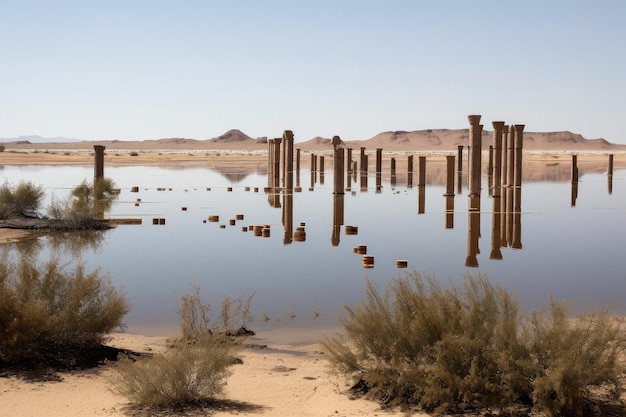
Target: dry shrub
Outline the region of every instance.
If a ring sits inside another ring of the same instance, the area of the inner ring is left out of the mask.
[[[16,186],[12,186],[6,180],[0,188],[0,218],[6,218],[15,215],[23,215],[34,216],[40,208],[44,195],[43,187],[34,185],[31,181],[22,181]]]
[[[113,391],[124,396],[134,405],[147,406],[171,406],[202,402],[213,398],[221,393],[228,373],[228,367],[234,363],[232,353],[235,345],[221,336],[206,334],[191,343],[179,343],[174,347],[161,354],[134,362],[129,359],[124,360],[117,364],[117,372],[111,380]]]
[[[126,296],[112,286],[109,278],[101,274],[98,270],[88,273],[81,264],[70,271],[63,270],[55,258],[42,265],[38,265],[29,258],[23,257],[16,263],[10,263],[6,259],[0,262],[0,361],[17,361],[47,356],[62,355],[63,350],[100,345],[107,333],[122,326],[122,319],[131,308]]]
[[[193,292],[182,296],[178,308],[182,335],[166,352],[142,359],[121,361],[117,366],[115,375],[112,380],[113,391],[126,397],[134,406],[153,407],[164,406],[171,407],[210,401],[220,394],[228,374],[228,367],[238,362],[232,355],[242,347],[239,336],[251,333],[244,325],[251,321],[250,304],[254,293],[244,301],[240,299],[232,300],[229,296],[223,299],[219,316],[213,322],[211,305],[202,301],[199,287],[193,287]],[[239,329],[235,331],[235,323],[240,323]]]
[[[322,343],[332,363],[338,371],[354,376],[360,390],[390,406],[419,406],[426,410],[440,412],[465,412],[491,406],[503,406],[514,403],[534,404],[536,408],[554,415],[571,415],[572,409],[583,409],[584,387],[608,383],[616,388],[620,369],[617,365],[617,355],[624,350],[624,342],[604,311],[599,316],[585,317],[573,323],[568,316],[568,311],[562,304],[554,303],[550,315],[535,313],[526,322],[518,316],[518,301],[503,288],[490,283],[485,275],[466,275],[462,287],[450,285],[443,290],[436,279],[413,272],[392,281],[383,296],[371,281],[366,282],[366,299],[354,308],[346,307],[346,313],[340,319],[345,329],[345,335],[328,338]]]
[[[70,196],[66,199],[62,200],[53,200],[48,208],[48,215],[59,222],[64,229],[96,229],[101,226],[100,221],[111,207],[117,197],[112,180],[105,178],[99,178],[94,181],[93,185],[84,180],[79,185],[72,189]]]
[[[234,299],[229,296],[225,297],[221,302],[219,315],[214,321],[212,314],[213,310],[210,303],[203,303],[200,293],[200,288],[194,285],[192,293],[183,295],[180,300],[177,310],[180,318],[180,326],[183,337],[192,338],[206,333],[215,334],[238,335],[249,333],[247,326],[253,319],[250,310],[251,303],[255,293],[253,292],[249,297],[244,300],[241,298]]]
[[[524,338],[529,341],[529,347],[533,365],[532,392],[533,401],[538,407],[547,411],[553,416],[576,416],[591,415],[592,410],[588,400],[593,389],[602,386],[613,390],[614,397],[619,398],[621,388],[619,382],[620,373],[624,371],[619,361],[619,355],[624,352],[624,338],[614,320],[609,316],[607,307],[598,313],[593,312],[573,319],[570,316],[570,305],[563,301],[551,300],[550,312],[541,311],[532,313],[524,329]]]

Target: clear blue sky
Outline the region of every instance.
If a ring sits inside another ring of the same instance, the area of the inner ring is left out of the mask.
[[[526,124],[526,131],[570,130],[590,138],[602,137],[614,143],[626,143],[626,1],[585,1],[349,0],[316,1],[236,0],[98,0],[0,0],[0,138],[30,134],[73,137],[85,140],[115,139],[136,140],[178,137],[209,139],[236,127],[252,137],[279,137],[286,128],[294,131],[297,141],[340,135],[344,140],[367,139],[383,131],[468,127],[467,114],[482,114],[486,130],[494,120]]]

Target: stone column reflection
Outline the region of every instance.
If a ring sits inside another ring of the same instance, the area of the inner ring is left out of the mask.
[[[500,196],[496,196],[494,195],[492,203],[492,217],[491,240],[491,246],[490,259],[497,260],[502,259],[501,244],[501,235],[500,231],[501,223],[501,211],[500,213],[501,205]]]
[[[332,246],[338,246],[340,242],[341,227],[344,225],[344,202],[345,194],[333,194],[333,224],[331,242]]]
[[[468,210],[468,252],[465,263],[465,267],[479,267],[477,256],[480,252],[479,248],[480,228],[480,211],[476,210]],[[470,201],[469,204],[471,208],[480,204],[476,201]],[[474,197],[468,197],[472,200],[480,199],[479,195]]]

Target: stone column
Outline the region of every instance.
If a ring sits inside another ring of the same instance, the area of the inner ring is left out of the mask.
[[[481,168],[482,132],[482,127],[480,124],[481,115],[469,115],[468,119],[470,123],[469,134],[469,180],[470,188],[469,193],[470,197],[476,197],[480,196]]]
[[[333,170],[334,172],[334,194],[344,194],[344,178],[345,174],[344,169],[344,159],[345,161],[344,153],[344,149],[339,147],[335,149],[334,154]]]
[[[607,173],[609,174],[607,175],[608,181],[608,193],[612,195],[613,181],[613,161],[614,157],[613,154],[609,154],[608,169]]]
[[[418,186],[423,188],[425,187],[426,167],[426,157],[424,156],[419,156],[418,159]]]
[[[376,191],[380,193],[382,186],[382,148],[377,148],[376,151],[376,160],[375,164],[376,166],[375,170],[376,186]]]
[[[367,162],[365,156],[365,147],[361,147],[360,150],[360,171],[363,172],[367,172]]]
[[[455,155],[447,155],[446,158],[447,175],[446,176],[446,192],[443,196],[455,196],[454,189],[455,165]]]
[[[510,128],[508,125],[504,125],[503,129],[502,138],[502,144],[501,149],[502,147],[501,170],[501,187],[507,187],[508,171],[508,147],[510,132]]]
[[[284,178],[285,178],[284,183],[285,187],[289,190],[293,190],[293,170],[294,148],[294,136],[292,130],[285,130],[283,134],[283,140],[285,152],[285,160],[286,162]]]
[[[501,182],[502,150],[502,139],[504,128],[505,122],[501,121],[493,121],[492,124],[494,129],[493,136],[493,141],[494,153],[493,157],[494,161],[493,170],[493,197],[501,197]]]
[[[302,149],[298,148],[296,150],[296,171],[300,171],[301,154],[301,150]]]
[[[413,185],[413,172],[414,166],[413,159],[414,159],[413,155],[409,155],[407,165],[408,165],[407,172],[407,184],[410,189]]]
[[[104,156],[105,146],[101,145],[94,145],[94,180],[96,180],[104,177]]]
[[[346,162],[347,168],[347,174],[348,176],[352,174],[352,148],[347,148],[347,164]]]
[[[523,131],[526,125],[519,124],[515,124],[515,150],[514,154],[515,158],[514,171],[514,186],[519,188],[522,184],[522,172],[523,150]]]
[[[391,166],[390,171],[391,169],[391,176],[390,180],[391,184],[392,187],[396,185],[396,160],[393,156],[390,161]]]
[[[509,187],[513,187],[515,183],[515,140],[516,134],[515,125],[511,125],[509,128],[509,136],[507,158],[508,158],[507,165],[507,184]]]

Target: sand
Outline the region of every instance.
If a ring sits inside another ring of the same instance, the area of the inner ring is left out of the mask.
[[[222,399],[213,407],[190,411],[182,415],[243,416],[404,416],[404,412],[382,410],[377,403],[360,398],[354,398],[348,392],[350,385],[346,379],[328,372],[326,360],[316,345],[299,346],[275,345],[265,349],[244,350],[239,356],[244,364],[234,365]],[[38,417],[66,417],[70,416],[93,417],[140,415],[151,415],[151,412],[130,407],[125,398],[112,393],[108,377],[114,372],[110,364],[91,370],[58,374],[60,381],[31,382],[15,377],[0,377],[0,416]],[[165,348],[167,338],[125,334],[113,334],[110,345],[140,352],[157,352]],[[417,416],[428,414],[413,414]]]

